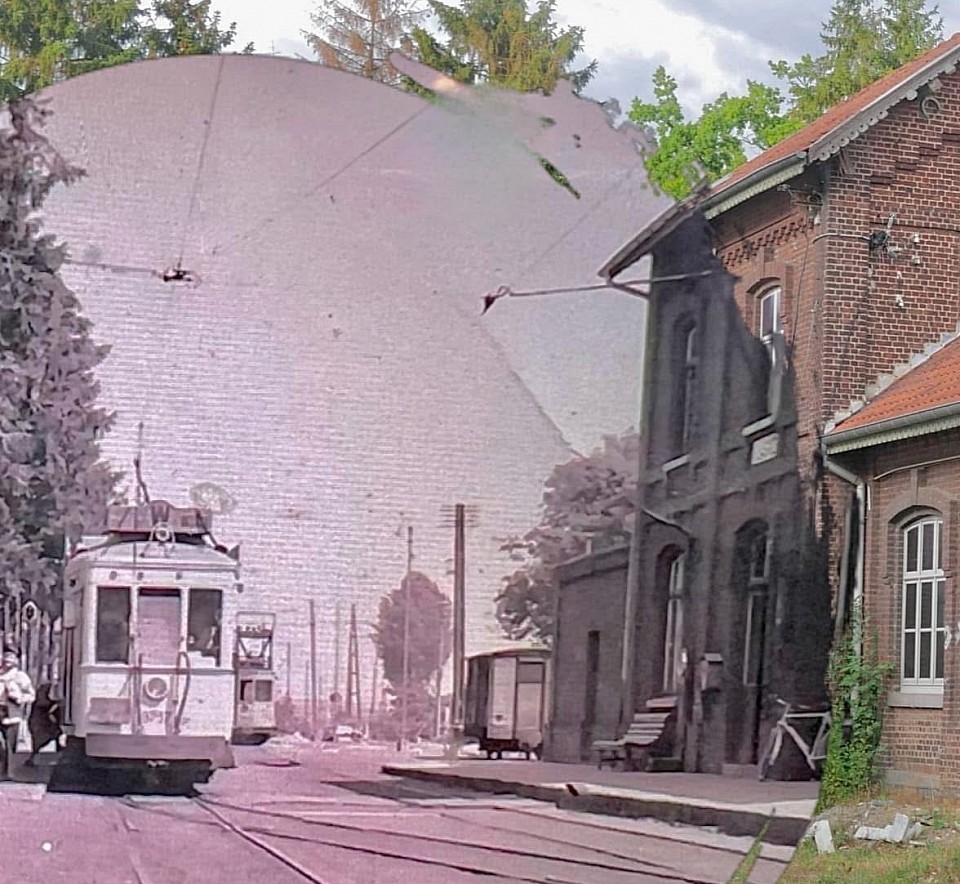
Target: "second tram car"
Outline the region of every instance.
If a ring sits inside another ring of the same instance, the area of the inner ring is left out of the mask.
[[[162,780],[193,783],[207,781],[213,770],[234,765],[230,739],[233,724],[235,679],[230,643],[232,630],[225,635],[220,625],[234,622],[241,589],[239,556],[216,543],[210,533],[210,515],[196,508],[177,508],[159,500],[143,506],[109,508],[105,535],[85,538],[66,562],[61,642],[61,671],[66,758],[88,769],[142,769]]]
[[[236,673],[235,719],[232,740],[235,744],[261,744],[277,733],[275,702],[276,677],[273,662],[273,643],[276,618],[275,614],[241,611],[237,616],[234,656],[234,666]]]

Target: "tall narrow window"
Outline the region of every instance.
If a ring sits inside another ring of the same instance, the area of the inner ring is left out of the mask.
[[[697,327],[689,318],[683,318],[675,328],[672,345],[673,351],[673,399],[670,403],[674,453],[679,454],[687,450],[695,435],[697,398],[696,393],[699,359],[699,339]]]
[[[901,680],[903,685],[911,690],[942,691],[944,670],[945,620],[945,580],[942,565],[942,520],[938,517],[928,517],[912,524],[903,530],[903,551]]]
[[[683,601],[684,579],[684,555],[680,554],[671,562],[668,581],[668,590],[664,647],[663,688],[664,693],[674,693],[678,691],[681,672],[681,658],[683,647]]]
[[[767,532],[757,533],[750,540],[748,551],[748,571],[744,644],[743,683],[746,687],[756,687],[760,684],[766,616],[766,606],[769,577],[771,546]]]
[[[766,291],[759,299],[759,337],[770,353],[771,360],[775,360],[774,337],[782,331],[780,319],[782,289],[778,286]]]
[[[683,408],[681,438],[682,445],[685,450],[692,441],[695,417],[695,389],[697,377],[698,361],[698,335],[696,325],[687,332],[685,344],[685,357],[683,383]]]

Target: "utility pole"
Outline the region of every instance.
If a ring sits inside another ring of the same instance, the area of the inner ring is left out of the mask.
[[[356,612],[356,603],[351,603],[349,635],[348,639],[346,692],[347,716],[351,719],[355,712],[358,723],[362,717],[362,708],[360,686],[358,634]]]
[[[464,504],[456,504],[455,511],[454,570],[454,596],[453,603],[454,624],[453,647],[453,674],[451,724],[455,741],[459,744],[463,733],[463,704],[462,700],[464,667],[465,641],[465,510]]]
[[[398,742],[398,749],[406,746],[408,713],[409,677],[409,640],[410,618],[410,587],[412,570],[413,550],[413,527],[408,525],[407,534],[407,565],[403,591],[403,633],[402,656],[402,684],[401,725],[400,738]]]
[[[371,720],[376,713],[377,707],[376,703],[377,691],[378,660],[375,653],[373,660],[371,672],[372,672],[371,681],[371,695],[369,711],[369,715]]]
[[[311,723],[315,740],[318,730],[317,659],[315,601],[311,599],[309,603],[310,611],[310,704]]]
[[[338,599],[335,605],[335,657],[334,666],[333,693],[339,694],[340,655],[341,610],[340,602]]]
[[[292,663],[291,642],[288,641],[286,651],[287,687],[286,694],[289,699],[291,695]]]
[[[466,602],[465,579],[465,529],[469,521],[469,527],[475,527],[478,521],[476,507],[459,503],[452,507],[443,506],[444,524],[449,527],[451,515],[454,529],[453,646],[453,670],[449,738],[447,749],[448,755],[455,757],[463,740],[464,712],[465,636]]]

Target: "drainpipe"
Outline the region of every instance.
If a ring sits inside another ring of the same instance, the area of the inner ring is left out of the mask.
[[[821,451],[825,468],[834,475],[855,487],[859,521],[857,541],[855,573],[853,591],[853,603],[855,608],[862,606],[864,585],[865,540],[867,516],[866,507],[866,483],[861,477],[837,464],[828,457],[825,443],[821,442]],[[861,642],[858,638],[857,645],[858,653],[862,651]]]

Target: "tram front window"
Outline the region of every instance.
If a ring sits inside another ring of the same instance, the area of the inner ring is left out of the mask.
[[[129,587],[102,587],[97,588],[96,660],[99,663],[128,663],[129,655],[131,602]]]
[[[188,651],[199,653],[202,657],[211,658],[216,666],[220,666],[220,627],[222,604],[222,591],[214,589],[191,589],[189,595],[188,626]]]

